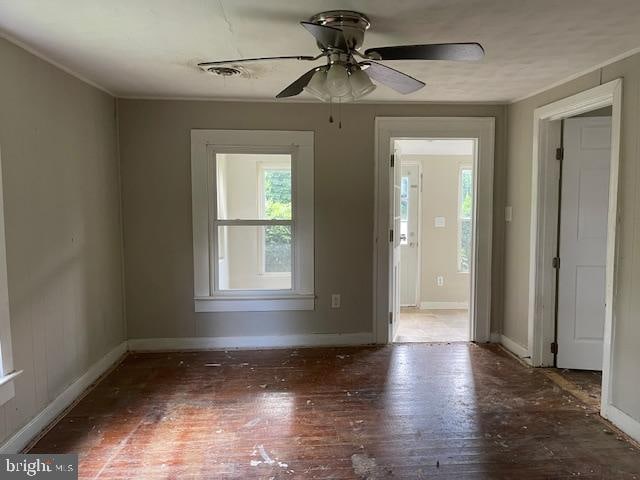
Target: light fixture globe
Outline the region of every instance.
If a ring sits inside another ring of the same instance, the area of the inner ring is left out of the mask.
[[[365,96],[369,94],[375,90],[376,86],[370,79],[368,75],[362,70],[359,68],[353,71],[352,72],[349,78],[351,86],[351,91],[353,96],[356,100]]]
[[[326,86],[327,78],[327,71],[323,68],[319,68],[314,74],[309,82],[304,88],[304,90],[324,102],[327,102],[332,98]]]
[[[351,93],[351,87],[347,70],[343,64],[335,63],[330,66],[326,76],[326,86],[328,91],[332,97],[342,97]]]

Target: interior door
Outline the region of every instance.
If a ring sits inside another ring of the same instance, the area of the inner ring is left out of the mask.
[[[394,158],[398,160],[397,165],[394,159],[391,174],[392,182],[393,183],[391,204],[392,206],[392,217],[393,235],[391,244],[392,248],[392,265],[391,269],[392,273],[390,311],[392,320],[389,325],[389,339],[393,342],[396,336],[399,322],[400,312],[400,296],[401,280],[400,276],[401,266],[401,242],[400,238],[401,224],[401,169],[399,163],[399,152],[392,148]]]
[[[419,241],[418,229],[419,215],[420,173],[418,164],[401,164],[401,168],[400,231],[400,244],[401,256],[400,281],[401,285],[400,298],[401,306],[417,306],[417,289],[419,269],[418,261],[419,257],[418,245]]]
[[[602,370],[604,320],[605,316],[605,276],[611,135],[611,117],[585,117],[566,120],[564,132],[564,157],[562,167],[562,181],[560,215],[560,239],[559,254],[557,336],[558,349],[556,359],[558,368]]]

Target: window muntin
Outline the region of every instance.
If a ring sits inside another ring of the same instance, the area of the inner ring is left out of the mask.
[[[458,204],[458,271],[462,273],[469,273],[471,262],[472,242],[473,204],[473,172],[471,167],[462,167],[459,171]]]

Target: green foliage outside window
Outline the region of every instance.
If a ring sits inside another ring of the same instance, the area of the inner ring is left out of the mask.
[[[263,186],[264,196],[264,215],[266,219],[275,220],[288,220],[292,218],[291,186],[291,170],[273,170],[269,169],[264,171],[264,182]],[[265,227],[264,238],[265,272],[272,273],[284,273],[291,272],[291,226],[273,225]]]

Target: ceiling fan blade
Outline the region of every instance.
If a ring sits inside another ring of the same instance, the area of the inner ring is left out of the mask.
[[[320,57],[306,56],[278,56],[274,57],[263,57],[243,59],[227,60],[206,62],[198,63],[198,67],[203,68],[219,65],[233,64],[249,62],[267,61],[278,60],[295,60],[312,61],[317,59]]]
[[[348,47],[347,42],[342,30],[338,28],[302,21],[301,25],[314,36],[319,44],[325,48],[333,47],[341,50],[348,51]]]
[[[275,96],[278,98],[283,98],[295,96],[301,93],[306,85],[309,83],[313,75],[318,69],[320,67],[315,67],[304,74]]]
[[[482,59],[484,55],[484,49],[479,43],[447,43],[445,44],[434,44],[395,46],[375,48],[370,48],[365,51],[365,56],[377,60],[440,60],[463,61],[474,61]]]
[[[400,93],[405,94],[412,93],[424,87],[425,83],[410,76],[387,66],[373,61],[366,61],[359,64],[361,66],[366,67],[364,70],[372,79],[391,88]]]

